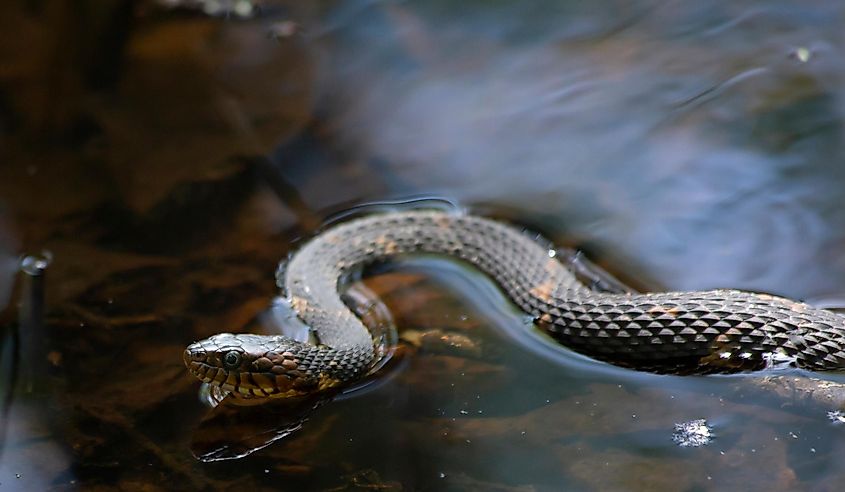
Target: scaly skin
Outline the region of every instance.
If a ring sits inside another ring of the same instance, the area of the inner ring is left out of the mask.
[[[795,366],[819,371],[845,368],[845,317],[784,298],[732,290],[631,294],[611,294],[589,290],[543,246],[511,226],[480,217],[432,211],[405,211],[361,218],[333,227],[309,241],[290,259],[285,276],[285,292],[298,316],[317,334],[318,346],[278,336],[220,334],[188,346],[184,356],[188,369],[200,379],[246,397],[301,396],[338,387],[365,375],[375,360],[372,334],[342,301],[338,291],[346,277],[363,266],[414,253],[443,254],[469,262],[492,277],[513,302],[559,342],[579,352],[621,366],[664,373],[722,373],[761,369],[773,359],[788,360]]]

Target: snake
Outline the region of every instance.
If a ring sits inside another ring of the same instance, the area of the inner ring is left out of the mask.
[[[784,297],[731,289],[640,293],[616,293],[599,291],[584,284],[554,253],[547,244],[520,228],[491,218],[439,210],[404,210],[364,216],[332,226],[305,242],[290,258],[279,283],[296,316],[312,331],[314,341],[299,341],[283,335],[263,335],[244,333],[221,333],[189,345],[182,356],[189,372],[204,382],[236,397],[253,398],[306,396],[339,389],[367,375],[378,357],[371,331],[342,300],[343,287],[366,267],[419,254],[442,255],[464,261],[488,275],[517,307],[531,317],[542,331],[569,349],[595,359],[631,369],[667,374],[706,374],[754,371],[780,364],[816,371],[845,368],[845,316]]]

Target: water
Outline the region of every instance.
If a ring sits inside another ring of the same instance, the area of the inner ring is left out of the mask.
[[[1,371],[0,488],[9,490],[156,489],[172,483],[192,489],[316,490],[373,487],[396,490],[839,490],[843,477],[841,405],[812,388],[833,387],[845,378],[775,369],[765,375],[684,378],[636,373],[592,361],[542,340],[484,276],[447,261],[424,259],[374,272],[364,283],[386,303],[402,337],[394,365],[370,386],[316,409],[300,430],[236,462],[201,463],[190,452],[208,409],[180,361],[184,345],[208,335],[271,323],[277,262],[333,217],[350,217],[362,203],[392,208],[410,199],[432,198],[443,206],[499,217],[540,233],[559,247],[575,248],[623,282],[599,276],[595,281],[611,289],[675,290],[735,287],[840,305],[845,292],[842,114],[842,5],[836,2],[709,2],[706,8],[689,2],[378,2],[221,2],[108,2],[75,11],[58,1],[3,3],[4,70],[0,71],[0,299]],[[675,425],[704,419],[713,440],[701,447],[681,447],[672,441]],[[37,278],[20,273],[20,259],[44,251],[53,256]]]

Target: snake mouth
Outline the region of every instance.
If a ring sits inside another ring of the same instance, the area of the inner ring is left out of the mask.
[[[267,397],[286,392],[291,386],[290,381],[277,381],[266,374],[234,371],[230,371],[205,363],[191,361],[188,366],[190,372],[203,382],[240,396],[257,397]]]
[[[308,365],[315,356],[307,357],[308,353],[298,356],[293,349],[300,349],[287,339],[272,340],[272,344],[262,341],[258,336],[245,334],[239,335],[223,333],[189,345],[183,353],[183,360],[190,373],[202,381],[221,390],[243,398],[291,397],[302,396],[330,391],[342,383],[331,371],[314,370]]]
[[[314,386],[313,382],[271,372],[258,372],[234,370],[228,370],[214,363],[213,357],[209,357],[207,353],[200,344],[192,344],[183,352],[183,360],[190,373],[203,382],[234,394],[240,397],[282,397],[299,396],[307,393],[310,388]]]

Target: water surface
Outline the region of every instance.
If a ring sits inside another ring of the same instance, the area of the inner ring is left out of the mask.
[[[843,428],[827,416],[838,404],[759,386],[762,376],[678,377],[642,374],[591,361],[533,338],[525,321],[482,275],[447,261],[426,259],[377,271],[365,284],[387,303],[400,330],[403,359],[376,384],[318,409],[300,431],[239,461],[202,463],[191,455],[190,444],[207,409],[180,360],[184,345],[212,334],[254,326],[275,295],[275,266],[328,219],[357,205],[441,196],[471,211],[522,225],[563,246],[579,248],[597,263],[640,290],[675,290],[737,287],[841,307],[845,293],[845,169],[842,165],[843,7],[836,2],[619,2],[329,2],[222,3],[165,1],[47,2],[4,3],[0,111],[0,296],[3,332],[0,488],[27,490],[227,490],[356,490],[837,490],[843,477]],[[703,447],[680,447],[671,439],[676,424],[706,418],[715,439]],[[20,255],[52,255],[43,277],[16,273]],[[806,383],[807,373],[785,373]]]

